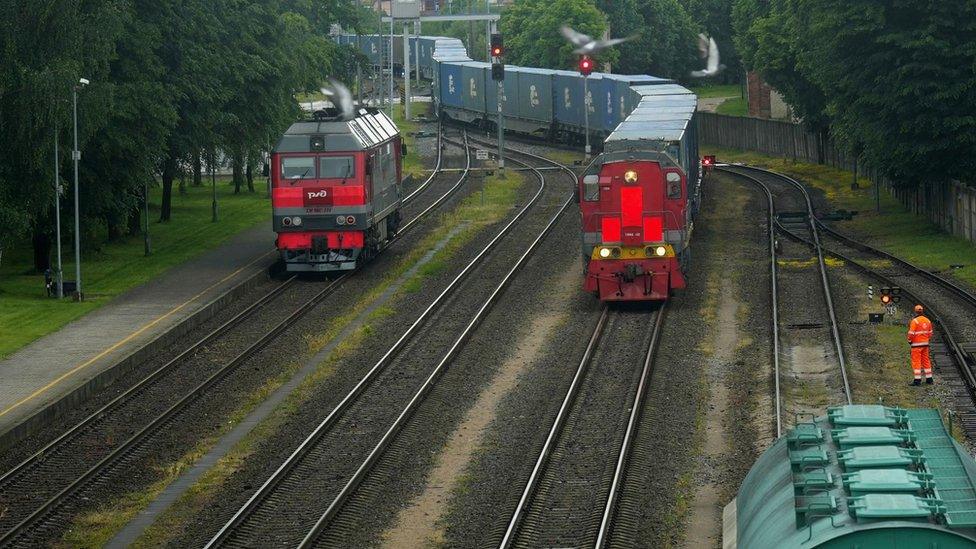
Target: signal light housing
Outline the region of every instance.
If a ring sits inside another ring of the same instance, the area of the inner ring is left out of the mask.
[[[579,61],[579,71],[582,75],[587,76],[593,72],[593,68],[594,64],[592,58],[586,55],[582,55]]]
[[[504,53],[504,48],[502,39],[502,35],[497,33],[492,33],[490,40],[490,50],[491,56],[496,58],[501,57]]]
[[[716,159],[714,155],[705,155],[702,160],[702,164],[707,167],[711,167],[715,165]]]
[[[492,81],[504,81],[504,63],[492,63]]]

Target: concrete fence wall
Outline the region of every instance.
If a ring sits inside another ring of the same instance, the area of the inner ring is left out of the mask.
[[[837,147],[828,137],[808,132],[800,125],[788,122],[746,117],[738,117],[702,112],[698,116],[700,144],[752,151],[798,161],[828,165],[841,169],[850,170],[858,169],[859,175],[881,184],[907,208],[913,212],[925,216],[940,226],[947,232],[976,242],[976,189],[957,182],[944,183],[926,182],[919,186],[911,188],[900,188],[874,171],[857,166],[855,159]]]

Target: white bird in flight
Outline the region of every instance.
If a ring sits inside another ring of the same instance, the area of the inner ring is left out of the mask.
[[[699,34],[699,42],[698,46],[701,59],[707,59],[706,68],[702,70],[691,71],[690,76],[698,78],[707,77],[716,75],[725,69],[725,65],[721,65],[719,61],[719,51],[716,43],[714,39],[703,34]]]
[[[594,54],[600,51],[632,39],[634,37],[621,38],[605,40],[595,40],[591,37],[585,34],[580,33],[565,25],[560,28],[563,36],[577,48],[573,53],[587,55]]]
[[[324,95],[328,96],[333,104],[339,111],[343,120],[351,120],[355,117],[353,97],[349,89],[342,83],[334,79],[329,79],[327,83],[320,90]]]

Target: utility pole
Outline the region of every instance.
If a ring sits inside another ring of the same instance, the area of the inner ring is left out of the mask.
[[[416,45],[414,50],[415,56],[415,75],[416,89],[419,91],[421,87],[420,82],[421,75],[420,72],[420,50],[421,22],[419,18],[414,23],[414,33],[417,38]]]
[[[144,255],[148,256],[152,254],[151,245],[151,239],[149,231],[149,201],[148,178],[144,178],[144,215],[145,219],[144,224]]]
[[[73,102],[74,147],[72,153],[74,176],[74,205],[75,227],[74,235],[75,253],[76,289],[76,301],[83,301],[82,281],[81,274],[80,239],[79,176],[79,163],[81,156],[78,144],[77,99],[77,94],[79,86],[84,86],[90,83],[88,79],[80,78],[78,83],[73,88]]]
[[[212,187],[212,222],[218,222],[218,206],[216,190],[216,181],[215,177],[216,165],[216,149],[214,149],[211,154],[211,160],[210,164]]]
[[[63,277],[62,264],[61,241],[61,230],[60,209],[59,205],[60,199],[61,188],[59,176],[59,153],[58,144],[59,138],[57,124],[55,124],[54,135],[54,177],[56,232],[56,256],[57,266],[55,275],[56,287],[56,294],[59,299],[64,297],[63,290]]]
[[[389,110],[388,114],[391,119],[393,118],[394,102],[394,62],[393,58],[394,50],[394,23],[392,3],[393,0],[391,0],[390,21],[389,56]]]
[[[404,73],[404,114],[405,120],[411,120],[410,105],[411,91],[410,84],[410,50],[409,46],[410,38],[410,22],[404,22],[403,41]]]

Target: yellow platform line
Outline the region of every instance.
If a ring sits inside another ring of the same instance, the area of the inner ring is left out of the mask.
[[[45,393],[65,379],[85,368],[112,352],[154,326],[187,306],[215,288],[250,267],[270,254],[273,250],[263,254],[252,261],[226,276],[179,305],[144,325],[124,338],[83,363],[73,368],[21,400],[0,412],[0,418],[29,401]]]

